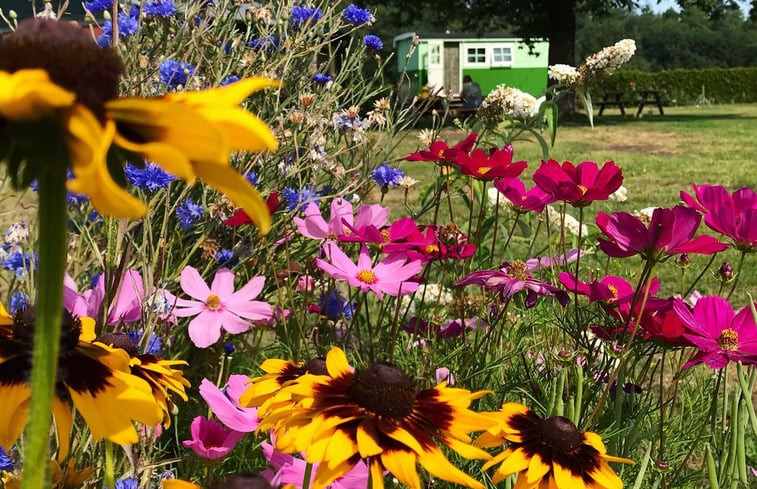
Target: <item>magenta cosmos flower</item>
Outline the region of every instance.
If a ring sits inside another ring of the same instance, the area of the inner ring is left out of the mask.
[[[661,261],[672,255],[683,253],[710,254],[725,250],[728,245],[717,241],[714,237],[705,235],[694,238],[702,217],[693,209],[675,205],[673,209],[655,208],[648,227],[640,219],[628,213],[618,212],[609,216],[601,211],[596,218],[596,223],[607,238],[599,238],[600,248],[609,256],[621,258],[628,257],[638,254],[648,260]]]
[[[389,209],[378,205],[362,205],[358,211],[357,216],[353,217],[353,205],[344,198],[336,198],[331,201],[329,219],[327,223],[316,203],[309,203],[304,212],[305,218],[295,217],[293,220],[301,234],[312,239],[327,239],[334,240],[343,235],[350,234],[353,226],[360,229],[370,225],[380,229],[385,225],[389,217]]]
[[[503,178],[494,180],[494,186],[510,203],[513,208],[518,212],[524,213],[531,212],[541,213],[546,205],[552,203],[556,200],[537,186],[527,191],[524,182],[517,178]]]
[[[302,487],[307,466],[306,461],[288,454],[284,454],[275,451],[272,445],[268,443],[262,443],[262,448],[264,456],[276,471],[275,475],[270,471],[266,471],[260,474],[270,482],[278,477],[281,486],[292,485],[298,489]],[[368,482],[368,467],[361,459],[345,474],[329,484],[328,489],[366,489]],[[310,488],[320,463],[314,463],[311,472]]]
[[[570,300],[566,292],[546,282],[534,278],[532,271],[539,268],[538,264],[529,264],[516,260],[513,264],[505,263],[499,270],[482,270],[474,272],[466,276],[455,285],[459,287],[473,284],[482,286],[487,290],[497,291],[504,301],[522,291],[526,291],[525,307],[530,308],[535,305],[539,295],[555,297],[562,306],[566,305]]]
[[[231,374],[223,391],[207,379],[203,379],[199,387],[199,393],[215,416],[227,427],[239,432],[252,432],[257,428],[259,421],[257,414],[257,408],[246,408],[240,406],[239,399],[242,393],[248,389],[250,378],[244,375]]]
[[[687,205],[703,213],[705,217],[705,222],[709,227],[733,240],[735,247],[741,251],[748,252],[757,250],[757,192],[749,188],[742,188],[730,194],[723,186],[716,186],[704,185],[700,187],[693,185],[694,197],[685,192],[681,191],[681,197]]]
[[[477,139],[477,133],[471,133],[465,138],[450,148],[445,141],[435,141],[430,145],[428,149],[419,151],[411,154],[404,158],[407,161],[433,161],[439,163],[450,163],[455,160],[460,153],[470,153]]]
[[[561,164],[551,159],[543,162],[533,175],[533,179],[540,188],[555,199],[567,202],[577,207],[585,206],[596,200],[605,200],[620,187],[623,181],[622,170],[612,161],[608,161],[599,169],[597,163],[588,161],[583,162],[576,166],[571,161],[566,161]]]
[[[682,367],[687,368],[703,362],[713,369],[723,368],[729,361],[740,362],[747,364],[757,364],[757,326],[749,306],[735,314],[730,304],[724,299],[718,296],[709,296],[699,299],[692,310],[680,299],[676,300],[673,307],[676,314],[688,330],[684,337],[699,348],[699,352]]]
[[[243,333],[253,326],[250,321],[266,321],[272,318],[272,308],[268,303],[254,300],[262,291],[265,280],[263,276],[253,278],[239,291],[234,291],[234,273],[225,268],[218,269],[209,288],[197,270],[189,265],[182,270],[180,284],[183,291],[195,300],[180,299],[166,293],[170,302],[176,306],[173,312],[177,317],[185,317],[196,316],[189,324],[188,330],[191,341],[199,348],[205,348],[215,343],[220,339],[222,329],[233,334]]]
[[[241,439],[245,435],[243,433],[227,429],[215,421],[198,415],[191,424],[191,439],[183,441],[183,445],[191,450],[201,457],[212,460],[225,457]]]
[[[608,304],[624,304],[630,302],[637,293],[633,285],[619,276],[608,275],[599,280],[588,282],[579,281],[574,274],[567,272],[561,272],[558,276],[561,283],[566,290],[582,295],[587,296],[590,302],[598,301]],[[653,276],[648,292],[651,296],[658,291],[660,286],[659,280]]]
[[[374,291],[381,299],[384,293],[393,296],[405,295],[416,291],[419,284],[409,280],[421,271],[422,266],[420,260],[407,261],[405,253],[396,253],[390,255],[376,265],[372,265],[370,256],[366,247],[362,245],[357,264],[353,263],[350,259],[336,244],[326,243],[323,248],[325,256],[330,259],[330,263],[321,259],[316,259],[317,266],[335,279],[347,281],[350,286],[357,287],[363,292]]]

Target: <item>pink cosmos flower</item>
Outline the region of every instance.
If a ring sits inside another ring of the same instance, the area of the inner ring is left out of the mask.
[[[735,314],[730,304],[724,299],[718,296],[708,296],[699,299],[692,310],[682,300],[677,299],[673,306],[674,311],[688,330],[684,337],[699,348],[699,352],[683,366],[684,370],[702,362],[714,369],[724,368],[729,361],[751,364],[757,364],[757,325],[748,305]]]
[[[213,420],[208,419],[202,416],[197,416],[191,424],[191,439],[182,441],[184,446],[190,449],[198,455],[206,459],[217,459],[225,457],[231,451],[244,435],[244,433],[227,429],[220,424]]]
[[[534,182],[545,192],[557,200],[565,201],[577,207],[585,206],[596,200],[605,200],[620,187],[623,181],[622,170],[612,161],[608,161],[599,169],[597,163],[588,161],[583,162],[576,166],[571,161],[566,161],[561,164],[551,159],[543,162],[533,175]]]
[[[355,225],[348,225],[349,233],[340,236],[340,241],[351,242],[372,243],[378,245],[379,247],[405,239],[413,233],[417,231],[417,225],[413,219],[409,217],[405,217],[394,221],[391,225],[382,228],[371,222],[363,223],[356,219]]]
[[[610,256],[623,258],[638,254],[647,260],[660,261],[674,254],[685,253],[710,254],[724,250],[729,245],[717,241],[714,237],[705,235],[694,238],[702,217],[693,209],[675,205],[673,209],[655,208],[648,227],[638,218],[628,213],[618,212],[609,216],[601,211],[596,218],[597,225],[607,238],[599,238],[600,249]]]
[[[199,387],[199,392],[215,416],[227,427],[239,432],[252,432],[257,428],[259,421],[256,408],[245,408],[240,406],[239,399],[242,393],[247,389],[250,378],[244,375],[231,374],[223,391],[207,379],[203,379]]]
[[[499,292],[502,300],[506,300],[522,291],[526,291],[526,298],[523,304],[528,308],[535,306],[538,295],[555,297],[561,305],[565,306],[570,300],[566,292],[546,282],[534,278],[532,271],[539,267],[533,264],[529,265],[524,262],[516,260],[513,264],[505,263],[497,270],[482,270],[474,272],[466,276],[455,285],[459,287],[472,284],[481,285],[487,290],[494,290]]]
[[[270,443],[262,443],[263,454],[271,466],[277,471],[275,476],[271,471],[266,471],[260,474],[270,481],[275,477],[279,478],[281,486],[291,484],[298,489],[302,487],[307,464],[305,460],[286,454],[276,452]],[[369,473],[368,468],[364,461],[360,460],[346,473],[327,486],[328,489],[366,489]],[[310,488],[315,477],[319,464],[314,462],[311,473]]]
[[[142,277],[137,270],[127,270],[124,274],[116,295],[109,308],[106,320],[107,326],[121,322],[132,322],[141,321],[143,312],[142,305],[145,301],[145,292]],[[63,303],[65,309],[77,316],[85,316],[99,319],[106,295],[104,274],[100,274],[93,289],[89,289],[79,294],[72,278],[68,274],[64,278]]]
[[[347,281],[350,286],[357,287],[363,292],[374,291],[380,299],[384,293],[393,296],[405,295],[416,291],[419,284],[409,280],[420,272],[422,267],[420,260],[407,261],[405,254],[397,253],[390,255],[374,266],[371,262],[371,258],[365,245],[361,247],[357,264],[353,263],[341,249],[335,243],[326,243],[323,248],[325,255],[330,258],[330,263],[321,259],[316,260],[317,266],[335,279]]]
[[[499,191],[511,204],[516,211],[521,213],[532,212],[541,213],[548,204],[555,202],[555,198],[545,192],[540,187],[536,186],[531,189],[526,191],[524,182],[517,178],[503,178],[494,180],[494,185]]]
[[[206,348],[220,340],[222,329],[232,334],[243,333],[252,327],[251,321],[266,321],[272,318],[273,311],[268,303],[253,300],[261,293],[266,277],[255,277],[238,291],[234,291],[234,273],[224,267],[217,271],[210,287],[205,283],[197,270],[190,266],[186,266],[181,273],[180,283],[183,291],[195,300],[179,299],[167,293],[170,302],[175,304],[174,314],[178,317],[196,316],[189,324],[188,330],[191,341],[199,348]]]
[[[427,150],[422,150],[411,154],[404,158],[407,161],[433,161],[439,163],[449,163],[455,160],[458,154],[463,153],[470,153],[477,139],[477,133],[472,133],[452,147],[449,147],[445,141],[434,141]]]
[[[636,292],[633,285],[621,277],[608,275],[597,281],[596,280],[589,283],[578,280],[572,273],[566,272],[561,272],[558,276],[561,283],[566,290],[587,296],[590,302],[598,301],[612,305],[623,304],[630,302],[634,296]],[[650,285],[649,294],[654,294],[659,290],[660,284],[657,278],[653,277]]]
[[[353,205],[344,198],[336,198],[331,201],[331,210],[328,223],[324,218],[317,204],[311,202],[304,211],[305,218],[296,217],[293,219],[300,233],[311,239],[327,239],[334,240],[343,235],[351,233],[350,227],[354,225],[359,228],[371,225],[379,228],[385,225],[389,216],[389,209],[378,205],[362,205],[358,211],[357,217],[353,218]]]
[[[754,251],[757,247],[757,192],[749,188],[742,188],[730,194],[723,186],[716,186],[704,185],[700,187],[693,185],[695,198],[681,190],[681,198],[691,207],[696,209],[704,214],[706,224],[712,229],[732,239],[736,248],[744,252]]]

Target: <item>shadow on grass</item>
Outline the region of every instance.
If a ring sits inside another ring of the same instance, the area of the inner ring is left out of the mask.
[[[709,121],[726,120],[741,120],[745,121],[752,120],[757,120],[757,115],[751,115],[740,113],[712,113],[690,114],[670,114],[662,115],[656,113],[652,114],[645,114],[641,118],[637,118],[633,115],[629,114],[625,116],[619,115],[610,115],[594,116],[594,126],[616,126],[633,124],[638,123],[693,123]],[[578,113],[576,114],[562,116],[559,122],[562,127],[576,127],[589,126],[588,119],[585,114]]]

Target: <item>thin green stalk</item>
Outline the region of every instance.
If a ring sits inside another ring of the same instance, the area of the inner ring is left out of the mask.
[[[106,489],[115,487],[115,480],[114,455],[113,450],[114,446],[112,442],[106,440],[104,444],[105,456],[105,468],[103,482],[103,488]]]
[[[726,295],[726,300],[729,300],[732,294],[733,294],[741,276],[746,255],[746,251],[742,251],[737,267],[735,271],[735,277],[729,292],[727,296]]]
[[[66,164],[53,164],[45,167],[45,173],[39,177],[39,197],[38,220],[39,233],[38,292],[32,360],[32,370],[30,379],[31,395],[26,447],[23,459],[25,468],[22,480],[22,489],[41,489],[49,487],[49,436],[61,331],[63,280],[65,269],[67,240],[66,235],[67,212],[66,199]]]
[[[303,489],[309,489],[311,477],[313,466],[311,463],[307,463],[305,469],[303,477],[302,488]]]

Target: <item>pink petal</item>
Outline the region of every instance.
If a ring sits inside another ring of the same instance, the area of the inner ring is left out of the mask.
[[[217,295],[224,301],[234,294],[234,282],[235,274],[227,268],[222,268],[217,270],[210,288],[211,293],[215,293]]]
[[[259,276],[253,278],[243,287],[238,291],[227,297],[224,302],[228,308],[236,304],[244,303],[254,299],[262,292],[265,282],[265,276]]]
[[[232,334],[239,334],[247,331],[252,327],[251,323],[230,312],[224,310],[220,310],[215,312],[219,317],[220,323],[223,329]],[[264,317],[260,319],[267,319]]]
[[[735,315],[731,306],[728,301],[718,296],[708,296],[699,300],[693,310],[693,315],[698,324],[703,326],[710,337],[717,338],[725,328],[730,328],[733,322]]]
[[[209,311],[204,311],[192,320],[188,326],[188,331],[190,338],[195,346],[199,348],[206,348],[217,342],[221,336],[221,323],[216,313]]]
[[[240,408],[234,405],[233,401],[220,389],[207,379],[203,379],[200,385],[199,390],[200,394],[218,419],[228,427],[239,432],[250,432],[254,431],[259,423],[259,420],[256,415],[257,408]],[[246,382],[247,377],[243,375],[232,375],[229,380],[231,383],[231,378],[240,377]],[[231,395],[227,386],[226,392]]]
[[[210,289],[204,281],[197,270],[191,266],[187,266],[181,271],[180,283],[182,290],[191,297],[200,300],[204,302],[211,293]]]

